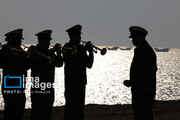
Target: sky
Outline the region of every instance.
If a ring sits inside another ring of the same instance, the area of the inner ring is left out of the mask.
[[[70,40],[65,30],[77,24],[82,24],[82,40],[87,41],[91,41],[95,45],[118,46],[130,46],[133,44],[129,40],[129,26],[140,26],[145,28],[149,33],[147,37],[147,41],[154,47],[163,47],[180,48],[180,0],[0,0],[0,42],[5,43],[4,38],[4,34],[15,29],[19,28],[23,28],[23,35],[24,39],[23,43],[37,43],[37,39],[35,34],[41,31],[46,29],[50,29],[53,31],[52,36],[53,40],[50,42],[54,44],[57,43],[64,44]]]

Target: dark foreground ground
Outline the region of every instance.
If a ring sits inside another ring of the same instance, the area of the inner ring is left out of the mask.
[[[90,104],[85,106],[85,119],[83,120],[133,120],[133,112],[130,104],[127,105],[102,105],[94,104]],[[154,120],[180,120],[180,100],[178,101],[156,101],[153,108],[154,116]],[[52,120],[63,120],[63,116],[64,106],[60,106],[58,107],[54,107],[53,111]],[[24,120],[29,120],[30,111],[31,110],[27,109],[24,114]],[[0,111],[0,120],[2,120],[3,111]]]

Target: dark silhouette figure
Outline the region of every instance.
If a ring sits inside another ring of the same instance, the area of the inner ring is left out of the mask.
[[[86,45],[86,47],[82,45],[80,45],[81,39],[81,29],[82,29],[81,25],[76,25],[65,31],[68,33],[70,40],[68,44],[67,42],[64,46],[64,48],[74,48],[77,50],[68,50],[65,52],[63,54],[65,65],[64,69],[65,71],[65,96],[66,104],[65,102],[64,120],[83,120],[84,114],[85,94],[86,87],[87,81],[86,71],[86,67],[91,68],[93,64],[94,59],[92,49],[92,45],[89,41]],[[87,55],[86,50],[89,52],[89,55]],[[72,52],[75,51],[77,52]]]
[[[131,64],[130,73],[130,81],[127,80],[123,83],[128,87],[132,86],[131,87],[132,99],[132,105],[134,113],[134,119],[137,120],[153,120],[153,116],[152,107],[153,104],[155,99],[156,89],[156,73],[157,69],[156,62],[156,55],[154,51],[145,39],[145,38],[148,33],[145,29],[137,26],[133,26],[129,28],[131,35],[130,34],[130,39],[132,39],[132,42],[136,47],[134,51],[134,56]]]
[[[54,81],[55,67],[61,67],[63,64],[63,60],[61,55],[60,48],[57,52],[57,54],[56,55],[52,49],[49,49],[51,37],[52,30],[45,30],[41,32],[36,34],[36,35],[38,38],[38,44],[35,46],[31,46],[29,49],[30,55],[29,60],[30,58],[31,68],[31,76],[35,79],[31,88],[31,101],[32,103],[31,108],[32,106],[31,115],[31,120],[49,120],[51,119],[52,111],[54,100],[54,90],[53,85]],[[37,85],[38,83],[39,85],[39,86]],[[39,81],[38,79],[39,77]]]
[[[4,110],[4,115],[3,120],[22,120],[25,106],[25,102],[26,100],[22,80],[20,83],[20,79],[8,79],[8,78],[13,76],[17,76],[22,77],[20,78],[26,77],[29,64],[28,63],[27,53],[21,48],[22,37],[22,33],[23,29],[17,29],[5,34],[6,38],[5,37],[5,41],[7,41],[7,44],[4,44],[0,52],[0,68],[4,69],[3,70],[3,74],[2,91],[3,96],[5,105]],[[19,86],[22,85],[20,88],[13,88],[10,86]],[[4,78],[8,76],[8,75],[10,76],[6,79]],[[13,81],[10,83],[8,82]],[[12,91],[14,92],[9,92]]]

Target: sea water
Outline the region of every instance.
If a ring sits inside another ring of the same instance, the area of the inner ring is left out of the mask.
[[[129,79],[129,74],[130,66],[133,56],[133,50],[123,50],[117,49],[119,50],[108,50],[105,56],[103,56],[98,53],[94,55],[94,63],[92,68],[87,70],[87,76],[86,95],[86,99],[85,104],[105,104],[109,105],[116,104],[131,104],[131,93],[130,88],[128,88],[123,85],[123,81]],[[172,48],[167,52],[156,52],[157,58],[157,64],[158,68],[157,75],[157,83],[156,100],[166,100],[164,101],[173,100],[180,100],[180,48]],[[55,90],[55,99],[54,106],[61,106],[65,104],[64,93],[64,66],[55,69],[55,85],[58,86]],[[30,87],[26,87],[26,108],[30,108],[31,104],[30,95]],[[0,109],[3,109],[4,105],[3,101],[2,94],[0,94]],[[30,76],[30,69],[28,73]]]

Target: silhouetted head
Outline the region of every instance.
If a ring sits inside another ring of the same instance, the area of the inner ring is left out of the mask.
[[[132,26],[129,28],[130,34],[129,38],[131,39],[133,44],[136,46],[137,46],[141,45],[142,41],[144,41],[147,34],[148,34],[147,30],[144,29],[144,28],[137,26]]]
[[[10,44],[12,46],[16,47],[20,47],[22,40],[24,40],[22,36],[23,29],[18,29],[11,31],[5,34],[5,37],[6,35],[5,41],[9,42],[7,43]]]
[[[79,44],[81,40],[81,35],[82,33],[81,32],[82,26],[78,24],[74,26],[66,30],[66,31],[68,34],[71,41],[75,44]]]
[[[40,48],[44,49],[48,49],[50,44],[50,40],[52,40],[51,36],[52,30],[46,30],[42,31],[34,35],[38,37],[38,43],[40,44],[38,44]]]

